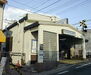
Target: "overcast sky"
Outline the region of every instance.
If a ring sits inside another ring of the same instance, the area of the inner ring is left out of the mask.
[[[12,20],[21,18],[22,16],[23,15],[30,12],[34,12],[38,13],[47,14],[60,17],[61,19],[66,18],[70,19],[69,20],[69,23],[72,24],[78,23],[80,21],[84,19],[89,20],[87,19],[91,19],[91,14],[90,16],[91,10],[91,0],[8,0],[8,3],[7,3],[5,8],[4,19]],[[91,27],[90,24],[91,24],[90,21],[86,24],[90,25],[88,26]]]

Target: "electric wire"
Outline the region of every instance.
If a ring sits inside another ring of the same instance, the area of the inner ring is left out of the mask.
[[[50,1],[52,0],[47,0],[41,3],[41,4],[34,8],[36,8],[37,9],[44,5]]]
[[[38,12],[50,7],[51,6],[63,0],[58,0],[50,4],[49,5],[42,8],[34,12]]]
[[[12,2],[14,2],[18,4],[22,5],[29,8],[35,9],[35,10],[39,8],[39,7],[44,5],[50,1],[51,0],[44,1],[43,3],[36,7],[30,7],[30,6],[23,3],[19,2],[13,0]],[[35,11],[34,13],[36,13]]]
[[[82,1],[78,3],[73,4],[72,6],[68,7],[63,10],[62,10],[55,14],[59,14],[64,12],[68,10],[74,10],[74,8],[76,8],[82,5],[89,0],[85,0],[83,1]]]
[[[21,5],[29,8],[35,9],[37,8],[31,7],[30,6],[20,2],[14,1],[16,0],[11,0],[11,1]]]
[[[64,2],[63,2],[59,5],[55,7],[50,9],[50,10],[44,12],[46,13],[51,12],[55,12],[58,11],[55,9],[59,9],[57,8],[62,9],[69,6],[70,5],[72,4],[70,3],[74,3],[74,0],[68,0]],[[77,2],[77,1],[76,0],[76,2]],[[56,11],[55,11],[55,10],[56,10]]]
[[[80,21],[77,23],[71,25],[73,25],[78,26],[76,25],[80,24]],[[91,19],[87,19],[86,22],[90,22],[91,20]]]
[[[6,5],[8,6],[19,9],[20,10],[25,11],[29,13],[33,13],[31,11],[20,8],[19,7],[8,4]]]

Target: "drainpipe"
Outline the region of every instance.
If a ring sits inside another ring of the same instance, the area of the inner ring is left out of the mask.
[[[23,37],[22,48],[22,52],[21,56],[22,54],[21,59],[21,65],[23,65],[25,63],[24,58],[24,29],[25,25],[25,21],[24,19],[23,31]]]

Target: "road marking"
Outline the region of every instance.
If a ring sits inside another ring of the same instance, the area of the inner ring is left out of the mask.
[[[65,71],[58,73],[59,75],[62,74],[69,72],[70,71]]]
[[[89,64],[85,64],[77,67],[75,68],[81,68],[85,66],[90,65],[91,63],[87,63]]]

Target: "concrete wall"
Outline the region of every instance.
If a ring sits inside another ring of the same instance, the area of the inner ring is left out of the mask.
[[[72,31],[76,33],[75,37],[81,38],[81,33],[73,29],[68,26],[64,25],[65,26],[61,25],[63,26],[59,25],[40,25],[40,27],[41,31],[45,30],[46,31],[53,32],[58,34],[62,34],[62,29],[64,29]]]
[[[31,56],[31,41],[32,37],[30,29],[29,31],[25,32],[24,37],[25,35],[24,40],[24,49],[25,57],[25,61],[27,64],[28,66],[30,64]]]
[[[32,39],[37,39],[38,41],[38,31],[37,33],[33,33],[33,34],[31,33],[37,30],[36,28],[29,30],[25,32],[24,31],[24,26],[28,23],[25,22],[24,24],[24,22],[16,26],[9,30],[12,31],[12,35],[10,36],[13,36],[13,42],[12,49],[12,53],[25,53],[24,59],[26,64],[29,65],[31,60],[31,55],[36,55],[36,53],[32,53],[31,48]],[[19,59],[20,64],[21,62],[21,56],[12,56],[13,60],[13,64],[14,62],[16,64]]]
[[[12,52],[15,53],[21,53],[21,49],[19,48],[20,44],[18,43],[20,43],[19,36],[19,29],[18,31],[19,27],[20,26],[16,26],[14,27],[9,31],[12,31],[13,40],[12,47]],[[22,59],[21,58],[21,56],[17,57],[19,56],[12,56],[13,60],[12,59],[13,63],[17,63],[18,60]],[[21,61],[19,61],[19,62],[20,62]]]
[[[22,23],[16,26],[9,30],[12,31],[12,35],[10,36],[13,36],[13,40],[12,51],[14,53],[24,53],[24,34],[25,36],[24,32],[23,28],[24,29],[25,22]],[[20,62],[21,56],[19,56],[19,59],[18,56],[12,56],[16,59],[13,60],[14,63],[17,63],[18,59],[19,61],[20,63],[21,61]]]
[[[31,13],[33,14],[28,14],[28,18],[29,20],[40,21],[56,21],[61,20],[55,16],[50,16],[39,14]]]

